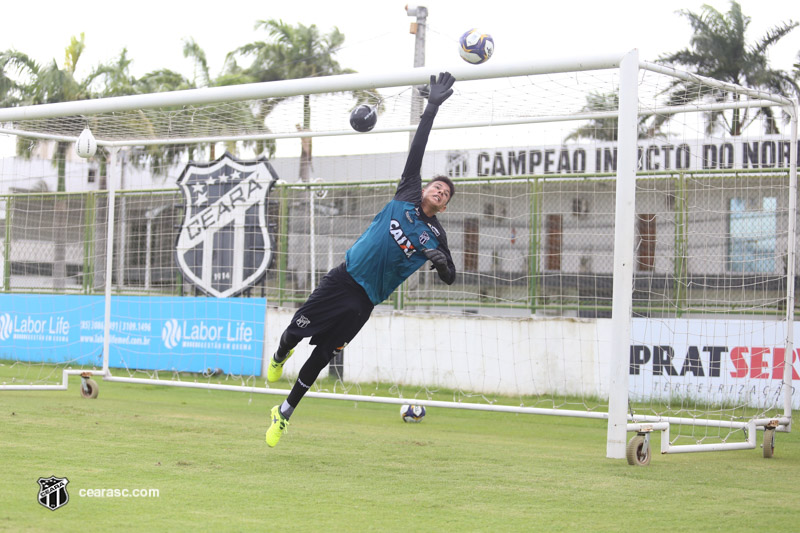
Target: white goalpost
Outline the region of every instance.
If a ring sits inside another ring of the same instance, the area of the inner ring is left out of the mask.
[[[0,254],[0,391],[66,389],[70,376],[81,375],[81,394],[96,398],[102,380],[285,395],[312,347],[301,342],[278,384],[265,383],[266,366],[289,319],[326,272],[343,261],[344,253],[393,194],[406,159],[411,101],[433,74],[447,69],[456,77],[455,93],[438,112],[423,164],[423,181],[442,173],[455,181],[456,193],[442,220],[459,279],[449,287],[424,267],[375,310],[369,322],[308,395],[322,398],[601,419],[607,425],[606,456],[645,466],[651,460],[651,434],[660,434],[661,453],[763,448],[765,458],[775,452],[775,432],[790,431],[800,359],[794,344],[797,216],[798,104],[787,97],[716,81],[641,60],[635,49],[625,54],[513,64],[453,65],[199,89],[0,109]],[[349,127],[349,112],[359,100],[376,106],[380,117],[373,131],[359,134]],[[94,132],[99,152],[89,159],[77,158],[73,147],[84,127]]]

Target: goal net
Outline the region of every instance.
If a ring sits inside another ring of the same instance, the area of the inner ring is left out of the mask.
[[[752,447],[756,427],[788,430],[798,366],[793,340],[796,204],[796,105],[785,98],[707,80],[641,61],[634,53],[623,56],[519,65],[454,65],[455,93],[439,110],[423,161],[423,181],[441,173],[456,181],[456,195],[440,218],[459,274],[454,285],[441,284],[435,272],[423,267],[377,308],[361,332],[313,386],[310,395],[354,400],[597,418],[609,421],[608,456],[624,457],[627,431],[667,430],[661,451],[691,451],[681,445]],[[359,74],[0,109],[0,270],[0,389],[67,387],[67,375],[91,372],[96,378],[285,395],[313,346],[301,342],[278,384],[266,384],[265,371],[278,339],[297,308],[395,193],[428,79],[439,70],[422,68],[394,73]],[[371,133],[357,133],[349,127],[349,112],[358,101],[377,106],[380,119]],[[97,138],[98,152],[88,160],[76,157],[73,144],[85,127]]]

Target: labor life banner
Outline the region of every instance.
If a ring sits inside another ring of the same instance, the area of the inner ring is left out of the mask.
[[[109,336],[109,367],[131,370],[151,370],[204,373],[208,372],[243,375],[260,375],[264,335],[265,298],[150,297],[112,296]],[[105,306],[103,296],[2,294],[0,298],[0,360],[102,366]]]

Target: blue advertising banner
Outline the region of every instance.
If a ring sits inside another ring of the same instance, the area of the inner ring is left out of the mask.
[[[102,322],[104,310],[103,298],[99,296],[0,294],[0,359],[15,361],[57,363],[72,363],[78,365],[89,365],[102,366],[102,342],[98,345],[85,345],[81,340],[80,323]]]
[[[265,298],[152,297],[112,296],[110,334],[109,367],[116,368],[202,373],[206,372],[260,376],[264,334]],[[103,296],[0,294],[0,359],[20,361],[102,366],[104,301]]]

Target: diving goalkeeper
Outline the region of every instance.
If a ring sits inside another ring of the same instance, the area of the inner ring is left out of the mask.
[[[310,337],[310,344],[316,346],[301,368],[297,379],[285,401],[271,409],[271,423],[266,433],[266,443],[273,448],[287,429],[292,414],[321,371],[355,336],[366,322],[375,306],[384,301],[405,280],[429,260],[447,285],[454,283],[456,273],[445,232],[435,215],[444,212],[455,191],[453,182],[445,176],[436,176],[423,188],[420,170],[430,131],[439,107],[452,95],[455,78],[445,72],[431,78],[428,100],[410,147],[405,167],[394,198],[376,215],[371,224],[347,252],[345,262],[328,272],[307,300],[297,311],[281,336],[267,373],[268,382],[275,382],[281,377],[284,363],[293,355],[294,348],[303,338]]]

